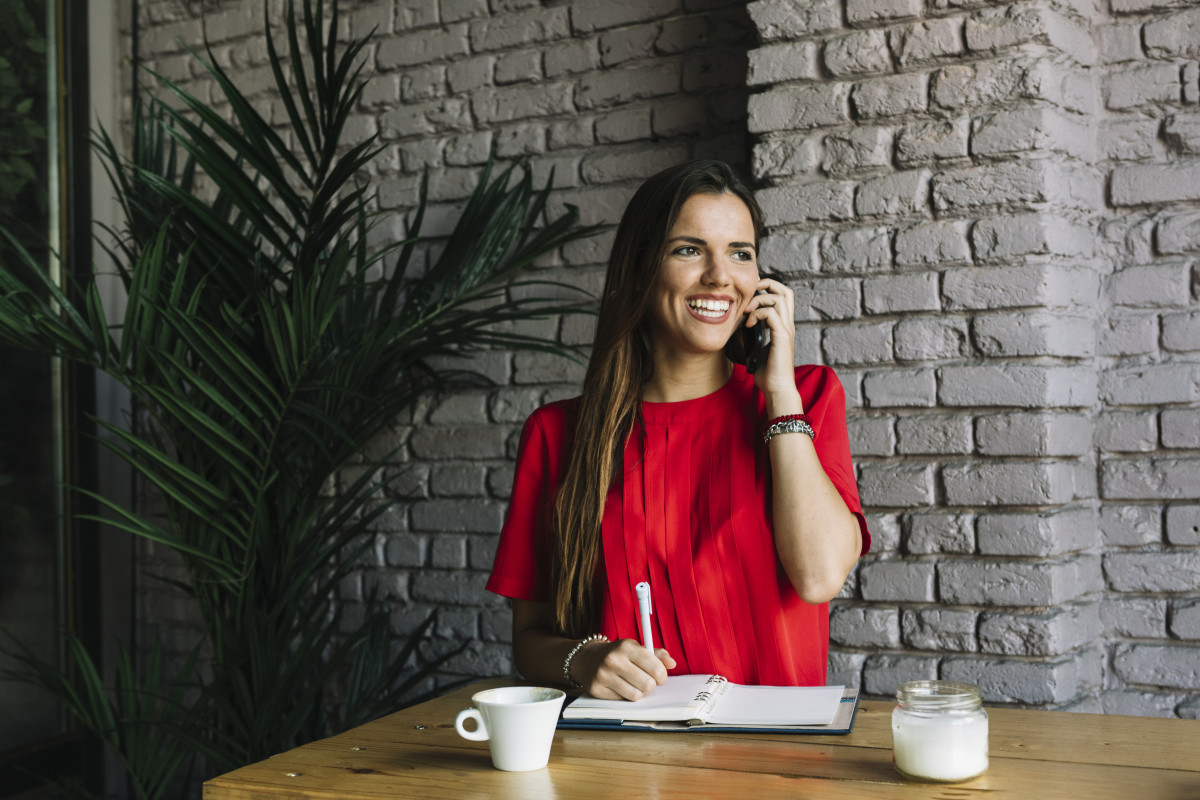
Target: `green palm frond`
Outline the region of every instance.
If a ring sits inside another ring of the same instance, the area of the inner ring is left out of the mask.
[[[94,692],[71,701],[97,731],[120,728],[117,709],[154,695],[159,705],[141,706],[216,771],[228,770],[328,732],[331,717],[349,725],[383,712],[424,681],[440,661],[424,662],[420,645],[433,622],[422,624],[402,648],[393,647],[386,606],[367,597],[354,626],[334,596],[370,543],[374,524],[390,507],[395,474],[365,468],[328,493],[346,465],[364,463],[367,444],[414,408],[421,394],[471,380],[471,374],[432,366],[488,348],[522,348],[578,357],[569,347],[523,332],[518,322],[589,309],[591,299],[567,284],[516,274],[540,257],[593,230],[579,227],[574,207],[555,218],[547,210],[552,184],[535,188],[528,166],[486,167],[435,261],[420,274],[412,267],[428,241],[422,237],[427,181],[414,199],[409,237],[372,252],[366,235],[388,212],[371,212],[370,186],[359,178],[379,148],[374,139],[346,144],[341,136],[361,90],[364,40],[338,46],[337,2],[327,12],[322,0],[304,0],[301,13],[287,3],[285,56],[268,30],[268,58],[292,135],[282,136],[211,56],[196,55],[227,100],[228,117],[161,77],[160,84],[177,102],[156,101],[135,111],[132,155],[126,159],[103,130],[94,138],[128,221],[109,248],[129,297],[119,324],[111,327],[95,284],[56,287],[24,253],[20,265],[0,265],[0,343],[60,356],[105,371],[128,390],[138,414],[134,433],[100,420],[103,440],[157,495],[163,513],[152,518],[97,496],[116,527],[171,548],[183,558],[187,592],[203,617],[205,668],[170,678],[156,655],[138,680],[123,677],[115,706]],[[140,751],[123,762],[146,797],[157,796],[187,760],[164,755],[155,766],[153,742],[139,731],[118,743]],[[212,190],[206,200],[196,193],[201,174]],[[339,685],[340,706],[330,707],[331,687]],[[55,684],[57,693],[76,691],[70,682]]]

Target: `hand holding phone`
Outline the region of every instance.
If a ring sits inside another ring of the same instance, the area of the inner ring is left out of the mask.
[[[765,363],[770,345],[769,333],[766,325],[760,320],[750,327],[740,326],[731,338],[725,349],[726,356],[735,363],[742,364],[749,374],[753,374],[760,365]],[[761,290],[755,294],[761,294],[765,292]]]

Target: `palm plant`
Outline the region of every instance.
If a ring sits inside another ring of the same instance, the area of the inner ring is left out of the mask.
[[[338,3],[331,3],[327,35],[323,0],[304,0],[300,21],[290,0],[285,17],[288,58],[281,57],[268,27],[268,51],[296,153],[212,59],[200,59],[227,99],[232,121],[169,81],[158,79],[179,107],[157,100],[135,120],[134,155],[126,160],[103,132],[97,141],[129,223],[112,252],[129,298],[117,331],[107,325],[104,305],[93,281],[66,292],[44,277],[26,253],[20,265],[0,265],[0,342],[92,366],[112,376],[130,392],[137,414],[134,432],[100,419],[104,440],[159,498],[156,514],[95,496],[120,528],[179,553],[187,576],[175,586],[193,599],[203,621],[203,668],[168,677],[155,659],[139,680],[127,662],[116,704],[105,698],[85,651],[70,650],[88,689],[67,704],[118,751],[147,744],[145,727],[158,725],[152,744],[174,746],[169,759],[120,752],[140,797],[160,796],[187,759],[174,754],[200,752],[213,771],[225,771],[329,732],[328,687],[341,678],[337,723],[353,724],[389,709],[425,675],[413,670],[423,626],[399,649],[392,644],[386,608],[369,597],[359,624],[350,624],[333,597],[371,541],[373,523],[389,509],[388,477],[379,469],[343,470],[350,463],[366,463],[365,447],[427,392],[470,378],[468,373],[433,368],[438,359],[496,346],[565,352],[560,345],[521,333],[515,322],[580,308],[560,299],[569,288],[512,274],[543,254],[591,231],[577,227],[575,209],[551,220],[545,211],[550,185],[535,191],[527,168],[483,173],[440,256],[425,270],[415,270],[426,191],[423,183],[406,240],[372,253],[366,236],[374,220],[367,187],[356,179],[379,150],[373,140],[345,146],[343,128],[362,91],[361,40],[337,47]],[[52,668],[10,647],[23,667],[11,673],[63,695],[73,691]]]

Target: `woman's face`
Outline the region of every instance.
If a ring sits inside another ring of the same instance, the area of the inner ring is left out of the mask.
[[[674,226],[667,234],[666,255],[659,271],[650,312],[650,325],[656,351],[666,348],[677,354],[703,354],[720,352],[744,319],[742,310],[754,295],[759,281],[755,247],[755,231],[750,213],[744,202],[735,194],[694,194],[684,202]]]

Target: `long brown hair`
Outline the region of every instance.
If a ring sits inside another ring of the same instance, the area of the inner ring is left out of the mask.
[[[696,193],[733,194],[745,202],[754,223],[756,248],[762,224],[761,212],[752,195],[726,163],[704,159],[665,169],[647,180],[633,196],[622,217],[612,247],[589,366],[585,376],[575,436],[553,514],[555,547],[552,559],[552,578],[556,632],[576,639],[594,632],[598,623],[598,594],[594,578],[601,551],[601,525],[607,492],[623,470],[623,454],[629,436],[640,419],[640,397],[653,372],[647,318],[668,235],[685,201]]]

